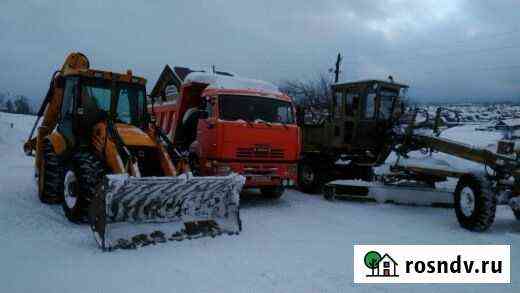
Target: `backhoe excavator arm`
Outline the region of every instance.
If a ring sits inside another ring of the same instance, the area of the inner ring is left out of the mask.
[[[69,54],[60,70],[55,72],[52,77],[47,93],[37,114],[37,118],[26,142],[23,147],[24,151],[27,155],[32,155],[34,150],[36,153],[36,165],[39,166],[40,160],[40,153],[42,149],[43,138],[49,135],[53,131],[57,124],[63,96],[64,82],[62,75],[70,70],[87,69],[89,68],[89,61],[87,57],[81,53],[77,52]],[[35,131],[42,117],[43,117],[43,120],[38,128],[37,136],[33,137]]]

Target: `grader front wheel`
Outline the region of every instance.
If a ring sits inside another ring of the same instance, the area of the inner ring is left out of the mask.
[[[459,223],[462,227],[472,231],[476,231],[480,232],[488,229],[492,225],[494,221],[497,203],[496,196],[491,188],[490,183],[486,178],[477,176],[468,173],[460,178],[454,193],[454,198],[455,212]]]

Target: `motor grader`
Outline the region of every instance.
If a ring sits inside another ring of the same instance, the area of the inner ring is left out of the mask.
[[[321,125],[302,125],[304,144],[304,160],[300,166],[300,183],[305,187],[313,187],[320,177],[325,178],[323,192],[326,199],[333,199],[339,196],[366,198],[375,190],[383,190],[398,193],[406,191],[410,193],[437,192],[436,184],[451,178],[457,179],[457,185],[453,193],[453,200],[456,216],[461,226],[472,231],[486,231],[494,221],[497,203],[510,205],[516,217],[520,220],[520,151],[513,141],[505,140],[498,141],[496,150],[481,148],[440,137],[441,132],[448,127],[442,118],[452,114],[448,109],[439,108],[433,117],[425,110],[416,108],[405,111],[403,92],[408,86],[389,81],[380,81],[370,80],[340,84],[335,84],[332,88],[334,95],[325,120]],[[455,169],[449,166],[438,166],[432,162],[415,163],[408,160],[410,154],[417,151],[427,154],[439,152],[481,164],[483,168],[479,171]],[[388,172],[374,176],[372,168],[383,164],[392,151],[398,156],[396,162],[388,167]],[[344,161],[348,161],[347,167],[342,166]],[[333,180],[338,179],[363,179],[359,180]]]
[[[87,57],[80,53],[70,53],[61,68],[53,74],[50,86],[28,140],[24,145],[26,155],[34,155],[39,198],[43,203],[62,204],[64,214],[71,222],[78,223],[89,222],[100,247],[106,250],[118,248],[130,248],[170,240],[180,240],[209,235],[213,236],[224,233],[233,234],[241,231],[238,196],[245,179],[235,174],[224,177],[192,177],[186,160],[182,156],[171,158],[154,124],[154,119],[147,114],[145,79],[134,75],[129,71],[124,74],[91,69]],[[33,136],[37,127],[37,135]]]

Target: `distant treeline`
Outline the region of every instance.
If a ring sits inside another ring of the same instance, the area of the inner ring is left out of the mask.
[[[449,101],[450,100],[441,99],[437,101],[430,100],[426,100],[422,101],[418,99],[412,99],[411,104],[416,105],[431,105],[435,106],[436,105],[440,106],[445,105],[479,105],[484,106],[503,105],[516,106],[520,106],[520,98],[517,100],[512,100],[490,99],[485,101],[478,99],[473,100],[471,99],[462,99],[458,100],[456,99]]]
[[[12,97],[6,94],[0,93],[0,111],[3,112],[21,114],[35,114],[31,106],[27,97],[22,95],[19,95]]]

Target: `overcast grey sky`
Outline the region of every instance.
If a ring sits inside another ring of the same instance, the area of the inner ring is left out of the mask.
[[[88,54],[92,67],[123,72],[129,68],[148,79],[148,87],[152,87],[164,65],[208,66],[214,63],[219,69],[232,71],[244,76],[276,82],[283,79],[309,78],[331,67],[339,50],[344,56],[342,80],[365,78],[386,78],[390,73],[397,80],[411,84],[411,95],[418,98],[455,97],[482,99],[489,97],[506,97],[520,99],[520,0],[479,0],[322,0],[318,1],[284,0],[244,0],[184,1],[162,0],[148,1],[68,0],[62,1],[40,0],[0,0],[0,90],[36,97],[45,95],[51,73],[60,66],[68,52],[77,50]]]

